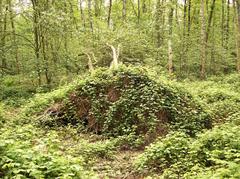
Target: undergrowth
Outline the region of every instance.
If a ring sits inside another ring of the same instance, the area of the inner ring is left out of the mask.
[[[38,94],[22,107],[19,115],[15,118],[18,111],[7,105],[18,106],[7,99],[3,101],[4,105],[0,105],[0,178],[98,178],[110,176],[125,176],[124,172],[134,173],[136,178],[144,176],[152,178],[239,178],[240,158],[240,112],[239,75],[235,74],[228,77],[212,78],[207,81],[188,82],[166,81],[169,79],[160,79],[149,70],[141,68],[134,68],[122,66],[117,70],[98,69],[90,76],[84,79],[76,80],[70,84],[45,94]],[[125,151],[129,151],[129,155],[138,155],[133,163],[124,157]],[[212,118],[214,121],[212,129]]]
[[[239,143],[240,139],[240,127],[234,123],[231,122],[214,128],[199,135],[195,138],[191,138],[182,133],[176,132],[158,140],[154,143],[147,147],[143,154],[141,154],[135,162],[135,166],[139,171],[144,172],[151,170],[153,172],[162,173],[161,177],[174,178],[209,178],[213,177],[228,178],[238,178],[239,176],[240,147]],[[239,117],[235,116],[235,121],[240,121]]]
[[[29,115],[37,115],[41,124],[52,126],[60,126],[70,124],[74,125],[81,124],[88,131],[109,136],[118,136],[127,135],[134,133],[139,136],[145,138],[146,141],[150,141],[157,135],[165,135],[170,130],[179,130],[189,134],[193,135],[205,128],[211,128],[211,116],[194,100],[190,94],[173,86],[166,85],[163,81],[159,82],[148,76],[147,70],[139,68],[132,68],[123,66],[116,70],[110,70],[102,69],[96,70],[94,74],[84,80],[77,81],[67,87],[52,92],[48,94],[35,97],[25,108],[23,113]]]

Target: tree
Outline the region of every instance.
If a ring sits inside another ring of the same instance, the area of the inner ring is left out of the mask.
[[[170,6],[168,20],[169,31],[168,44],[168,68],[169,74],[172,74],[173,72],[173,57],[172,42],[173,25],[173,15],[174,11],[173,6],[173,0],[170,1]]]
[[[201,79],[205,79],[206,75],[205,72],[206,74],[206,33],[205,16],[205,5],[204,0],[201,0],[200,16],[201,20],[201,57],[200,55],[201,61],[200,59],[201,63],[201,71],[200,73]]]
[[[107,22],[109,29],[111,25],[111,20],[112,6],[112,0],[109,0],[109,6],[108,15]]]
[[[237,25],[238,29],[237,36],[237,47],[238,51],[237,49],[238,53],[237,63],[236,67],[238,72],[240,73],[240,53],[239,55],[240,51],[240,0],[236,0],[237,15]]]

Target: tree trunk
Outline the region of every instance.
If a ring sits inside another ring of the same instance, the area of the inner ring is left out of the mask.
[[[83,24],[84,28],[86,25],[86,21],[85,23],[86,19],[85,21],[85,15],[83,9],[83,4],[82,4],[84,0],[80,0],[79,3],[80,8],[81,20]]]
[[[15,56],[16,70],[18,75],[20,72],[20,66],[18,52],[18,47],[16,39],[16,31],[15,26],[14,17],[13,13],[11,0],[8,0],[8,1],[10,16],[11,23],[12,33],[14,46]]]
[[[225,32],[224,28],[225,30],[224,26],[225,20],[225,0],[222,0],[222,16],[221,20],[222,18],[221,25],[222,30],[221,28],[222,32],[222,47],[224,47]]]
[[[188,0],[188,37],[190,35],[191,25],[191,0]]]
[[[3,15],[1,16],[3,17],[2,22],[3,23],[2,26],[1,42],[1,46],[3,50],[2,55],[2,63],[1,65],[2,69],[6,69],[7,67],[7,63],[5,54],[5,50],[4,49],[6,44],[6,40],[7,26],[7,18],[8,6],[6,5],[4,9],[5,9],[5,11]]]
[[[205,5],[204,0],[201,0],[200,16],[201,20],[201,57],[200,55],[201,59],[201,70],[200,75],[201,79],[205,79],[206,73],[205,75],[206,71],[206,33],[205,16]]]
[[[172,0],[170,1],[171,9],[170,7],[168,20],[169,22],[169,30],[168,45],[168,68],[169,74],[172,74],[173,72],[173,57],[172,42],[172,37],[173,21],[173,17],[174,9],[172,7],[173,7],[172,4],[173,3]]]
[[[225,40],[226,41],[225,45],[225,49],[228,50],[229,37],[229,33],[230,23],[229,25],[230,21],[230,0],[227,0],[227,14],[226,25],[226,29],[225,27],[226,31],[226,35]]]
[[[160,48],[163,44],[163,23],[162,19],[163,15],[163,9],[161,0],[158,0],[156,6],[156,12],[155,17],[156,15],[155,24],[156,37],[157,43],[157,47]]]
[[[41,77],[40,62],[40,43],[39,36],[40,38],[39,28],[39,24],[38,26],[39,20],[39,14],[37,5],[38,5],[36,0],[30,0],[32,1],[33,9],[34,10],[33,13],[33,24],[34,38],[35,48],[36,64],[36,69],[38,77],[38,85],[40,86],[42,83]]]
[[[147,13],[148,9],[147,11],[147,7],[146,0],[143,0],[142,3],[142,11],[143,13]]]
[[[112,0],[109,0],[109,5],[108,16],[107,21],[109,29],[111,26],[111,19],[112,5]]]
[[[92,11],[92,0],[88,0],[88,8],[89,20],[90,28],[93,33],[94,27],[93,29],[93,24]]]
[[[122,6],[123,4],[122,11],[122,17],[125,22],[126,18],[126,0],[122,0]]]
[[[138,0],[138,25],[140,23],[141,13],[140,0]]]
[[[183,19],[183,28],[182,43],[182,51],[180,53],[180,69],[181,73],[185,68],[186,64],[186,55],[185,53],[187,52],[186,43],[187,39],[186,41],[186,26],[187,10],[187,0],[184,0],[184,9],[183,16],[184,14]]]
[[[240,0],[236,0],[237,17],[237,53],[238,51],[237,56],[238,56],[237,59],[236,68],[238,73],[240,73]]]
[[[209,17],[208,22],[208,24],[206,34],[206,44],[208,41],[209,35],[211,27],[213,16],[214,11],[215,7],[215,1],[217,0],[212,0],[211,8]]]

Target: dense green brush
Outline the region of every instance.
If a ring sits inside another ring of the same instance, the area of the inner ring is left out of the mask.
[[[239,143],[240,139],[240,128],[237,124],[239,123],[239,115],[235,115],[234,123],[224,124],[222,126],[216,127],[197,136],[197,138],[191,138],[182,133],[176,132],[158,140],[154,143],[147,147],[143,154],[140,155],[135,162],[135,165],[138,170],[142,172],[148,170],[163,174],[161,175],[168,178],[209,178],[213,177],[220,178],[238,178],[239,176],[240,147]]]
[[[144,69],[121,66],[118,70],[114,70],[100,69],[95,71],[93,75],[84,80],[78,81],[64,89],[39,97],[26,106],[25,113],[38,114],[44,114],[41,118],[40,122],[51,126],[71,124],[75,125],[78,123],[84,125],[87,130],[110,136],[116,136],[134,133],[149,140],[153,137],[160,134],[166,134],[170,129],[180,130],[189,134],[193,135],[205,128],[211,128],[211,119],[208,113],[204,111],[202,107],[192,98],[190,94],[179,89],[165,84],[164,82],[156,82]]]

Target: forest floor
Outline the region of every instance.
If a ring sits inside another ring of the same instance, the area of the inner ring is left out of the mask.
[[[1,106],[0,120],[2,115],[4,121],[0,129],[0,177],[5,175],[14,178],[14,177],[27,178],[33,176],[32,178],[48,178],[60,176],[60,178],[107,178],[140,179],[152,176],[152,178],[160,177],[163,171],[159,170],[154,170],[156,166],[152,167],[156,162],[154,160],[148,164],[140,171],[136,169],[136,161],[140,155],[146,153],[146,149],[142,148],[133,148],[120,146],[115,142],[119,140],[115,138],[107,138],[103,136],[92,133],[83,132],[77,127],[68,126],[55,128],[41,128],[32,124],[30,118],[29,121],[19,120],[23,109],[10,100],[13,98],[8,98],[2,102]],[[187,90],[209,111],[214,118],[213,125],[223,126],[224,131],[222,129],[212,134],[210,129],[204,140],[199,139],[203,143],[208,137],[214,135],[209,141],[215,141],[214,137],[218,137],[216,141],[220,141],[219,136],[227,136],[221,132],[227,132],[230,137],[225,137],[223,142],[228,147],[234,145],[230,149],[225,147],[224,150],[228,152],[227,155],[231,156],[231,160],[223,162],[232,162],[229,169],[227,163],[223,165],[217,165],[211,168],[211,175],[215,175],[215,170],[224,166],[223,174],[217,171],[216,176],[220,176],[219,173],[225,177],[221,178],[237,178],[240,174],[231,168],[236,165],[238,172],[240,154],[232,140],[238,141],[238,147],[240,142],[240,136],[236,133],[239,122],[239,118],[235,117],[239,110],[240,94],[239,85],[240,83],[238,74],[226,77],[220,78],[213,78],[207,81],[200,81],[192,82],[188,81],[182,82],[173,82],[178,86]],[[231,116],[233,116],[234,126],[224,126],[225,121],[232,120]],[[210,169],[203,169],[199,170],[202,175],[209,174]],[[172,149],[178,149],[173,142],[169,150],[170,154]],[[155,152],[152,148],[153,155],[157,155],[161,150]],[[167,164],[170,168],[174,169],[175,165]],[[223,150],[219,148],[213,151],[218,152]],[[229,154],[233,151],[236,151],[233,156]],[[164,146],[164,142],[158,147],[160,148]],[[198,142],[198,139],[189,139],[194,141]],[[186,161],[184,161],[182,167],[184,167]],[[226,177],[226,171],[230,177]],[[178,164],[182,162],[179,158]],[[216,153],[211,156],[216,157]]]

